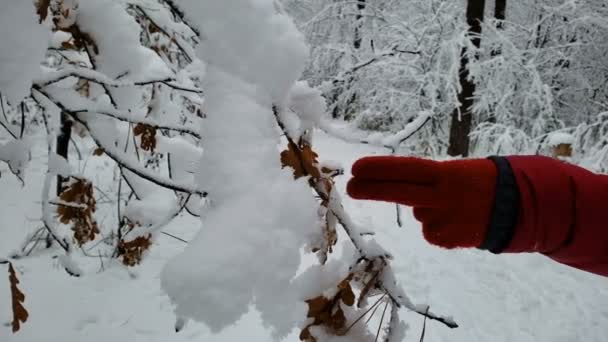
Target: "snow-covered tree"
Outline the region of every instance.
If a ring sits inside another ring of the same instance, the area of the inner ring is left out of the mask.
[[[226,328],[254,306],[278,339],[298,327],[303,341],[326,341],[338,336],[351,339],[401,341],[406,326],[399,319],[400,307],[455,328],[455,323],[411,302],[395,280],[390,264],[392,256],[350,218],[343,208],[332,178],[343,174],[338,166],[321,162],[313,149],[314,128],[319,126],[327,107],[320,91],[299,80],[309,57],[305,40],[279,2],[243,0],[226,2],[189,0],[40,0],[3,3],[2,24],[4,28],[0,45],[13,48],[0,50],[0,88],[3,114],[0,121],[5,133],[0,146],[0,158],[25,182],[24,172],[35,144],[46,144],[48,166],[41,196],[41,228],[28,236],[12,258],[26,257],[39,248],[55,248],[64,251],[55,257],[71,276],[86,276],[74,254],[116,260],[131,268],[141,263],[165,225],[182,213],[201,217],[202,229],[181,254],[171,260],[162,272],[162,285],[175,304],[179,327],[187,318],[202,321],[215,331]],[[94,177],[85,176],[88,158],[103,158],[114,167],[115,182],[103,190]],[[391,312],[380,319],[378,332],[370,330],[360,319],[381,304]],[[429,119],[424,112],[403,132],[381,142],[394,147]],[[319,264],[298,274],[302,251],[318,256]],[[358,6],[355,46],[363,48],[361,32],[365,6]],[[115,211],[114,219],[97,222],[98,213]],[[344,256],[332,255],[339,240],[343,240]],[[16,323],[25,321],[15,312]],[[281,153],[278,144],[287,144]]]

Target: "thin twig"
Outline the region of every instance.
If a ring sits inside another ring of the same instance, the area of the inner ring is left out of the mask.
[[[23,139],[24,134],[25,130],[25,103],[26,102],[22,101],[20,106],[21,110],[21,127],[19,139]]]
[[[201,36],[199,30],[194,27],[186,18],[185,14],[178,5],[177,6],[173,0],[162,0],[163,3],[169,7],[169,8],[173,14],[181,20],[185,25],[189,27],[196,36],[199,37]]]
[[[86,121],[81,119],[78,114],[70,111],[62,104],[54,100],[52,97],[37,86],[32,87],[40,94],[48,99],[52,103],[58,107],[61,111],[71,116],[76,121],[83,125],[88,131],[91,137],[97,145],[104,149],[105,153],[117,163],[140,177],[160,186],[171,190],[194,194],[206,197],[207,193],[198,189],[194,189],[189,186],[175,182],[174,180],[169,179],[165,179],[145,170],[139,169],[124,158],[119,157],[118,153],[119,151],[111,149],[104,145],[96,135],[96,132],[89,127]]]
[[[423,342],[425,338],[426,330],[427,316],[425,316],[423,324],[423,328],[419,342]],[[427,306],[426,313],[428,313],[430,308],[430,307]]]
[[[189,243],[188,241],[171,234],[163,231],[161,233],[172,238],[185,243],[187,244]]]
[[[375,310],[379,305],[382,300],[386,297],[386,293],[385,293],[358,318],[352,323],[349,325],[342,335],[344,336],[345,335],[362,319],[373,309],[374,309],[374,311],[369,317],[367,321],[368,322],[374,314],[376,310]]]
[[[378,328],[375,340],[375,342],[377,342],[380,335],[380,333],[384,320],[385,315],[389,304],[389,301],[386,301],[386,304],[383,311]]]
[[[142,124],[154,127],[154,128],[164,130],[168,130],[191,135],[199,139],[202,137],[194,128],[178,125],[173,126],[169,125],[162,125],[153,120],[147,119],[138,119],[129,117],[123,113],[106,111],[101,111],[95,110],[91,111],[87,110],[69,110],[70,112],[80,114],[92,114],[90,115],[98,114],[110,117],[117,120],[134,124]]]

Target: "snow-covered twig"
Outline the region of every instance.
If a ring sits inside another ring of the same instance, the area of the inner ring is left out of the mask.
[[[421,112],[415,119],[406,125],[403,129],[396,133],[383,135],[378,133],[372,134],[363,131],[339,128],[329,120],[320,120],[319,124],[319,128],[326,133],[342,140],[353,143],[358,143],[385,148],[394,153],[400,145],[409,139],[426,125],[432,118],[432,114],[428,112]]]
[[[451,328],[457,328],[458,326],[452,319],[439,316],[427,310],[423,310],[419,307],[413,304],[401,289],[397,287],[393,272],[388,261],[393,257],[376,244],[374,240],[369,241],[365,241],[362,236],[360,228],[344,210],[339,194],[333,188],[329,195],[318,186],[313,186],[314,190],[321,199],[329,204],[328,210],[334,215],[355,248],[359,256],[359,262],[364,261],[371,262],[380,261],[382,265],[382,280],[378,282],[377,286],[389,297],[393,305],[398,308],[402,306],[414,312],[427,318],[441,323]],[[289,143],[297,146],[286,127],[286,125],[282,122],[278,107],[273,107],[278,126],[280,127]],[[423,117],[417,125],[421,126],[429,120],[431,116]],[[400,135],[400,138],[411,136],[412,132],[406,134]],[[413,132],[417,131],[421,127],[417,127]]]
[[[392,57],[398,54],[409,54],[416,55],[420,54],[420,51],[414,51],[399,49],[397,45],[388,50],[378,54],[368,59],[353,66],[349,69],[342,72],[332,80],[333,84],[343,82],[350,76],[360,70],[386,57]]]
[[[137,175],[153,183],[165,188],[176,191],[199,195],[203,197],[207,197],[207,193],[196,188],[194,184],[184,182],[180,182],[165,178],[141,166],[136,162],[131,160],[128,155],[117,148],[103,143],[95,130],[91,128],[86,119],[82,118],[77,112],[73,112],[68,109],[62,104],[54,99],[53,97],[37,86],[33,86],[35,90],[59,108],[63,112],[71,116],[76,121],[83,125],[87,129],[91,136],[98,146],[102,148],[107,155],[120,165]]]
[[[176,33],[170,34],[168,31],[168,29],[153,19],[148,13],[141,5],[137,4],[133,4],[133,7],[140,13],[159,30],[168,38],[173,40],[173,41],[182,53],[188,63],[192,63],[192,62],[196,57],[194,53],[191,48],[186,47]]]
[[[134,118],[127,114],[119,111],[111,110],[70,110],[70,112],[78,114],[88,114],[93,115],[98,114],[106,116],[111,117],[120,121],[133,123],[134,124],[144,124],[153,127],[157,129],[173,131],[188,134],[199,139],[201,138],[199,131],[196,127],[190,127],[182,125],[161,124],[155,120],[147,118],[141,119]]]
[[[200,31],[189,22],[186,18],[186,16],[183,10],[172,0],[160,0],[166,5],[167,5],[173,14],[177,17],[196,34],[196,36],[200,37],[201,36]]]
[[[187,92],[199,94],[203,93],[202,89],[179,85],[174,83],[175,79],[171,78],[167,78],[151,80],[137,81],[131,81],[115,80],[110,78],[106,75],[93,69],[77,67],[70,67],[57,70],[52,72],[48,72],[45,76],[41,77],[35,81],[35,85],[43,87],[59,82],[70,77],[74,77],[92,82],[109,87],[117,88],[120,87],[145,86],[160,83],[177,90]]]

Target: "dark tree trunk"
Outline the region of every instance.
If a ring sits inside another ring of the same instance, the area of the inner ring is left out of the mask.
[[[366,0],[359,0],[357,4],[358,14],[357,12],[356,19],[356,24],[354,37],[354,48],[356,49],[360,49],[362,43],[362,39],[361,32],[363,21],[363,11],[365,10],[366,6]]]
[[[506,18],[506,10],[507,0],[495,0],[495,8],[494,15],[495,19],[499,20],[498,28],[502,28],[503,26],[503,22]]]
[[[452,119],[450,131],[450,138],[448,154],[452,156],[468,156],[470,139],[469,138],[472,122],[472,117],[471,108],[473,104],[473,97],[475,90],[475,84],[468,80],[469,72],[468,68],[469,60],[467,56],[467,50],[462,48],[459,75],[461,90],[458,97],[460,104],[460,108],[454,110],[452,114]],[[484,16],[485,0],[468,0],[466,14],[469,31],[473,45],[479,48],[481,43],[481,33],[482,29],[481,25]]]
[[[61,122],[60,133],[57,137],[57,142],[56,151],[57,155],[61,156],[68,160],[69,143],[70,143],[72,127],[72,122],[66,115],[62,113],[61,116]],[[68,181],[64,177],[58,176],[57,179],[57,195],[60,195],[63,190],[64,182]]]
[[[498,22],[496,28],[501,31],[504,27],[504,21],[506,18],[506,10],[507,0],[495,0],[494,17]],[[502,52],[502,48],[500,44],[499,44],[492,48],[491,55],[492,57],[499,56]],[[495,113],[489,113],[487,121],[491,123],[496,123],[496,118]]]

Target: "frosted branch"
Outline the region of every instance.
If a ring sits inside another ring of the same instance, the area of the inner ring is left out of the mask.
[[[117,163],[126,169],[143,178],[155,184],[168,189],[176,191],[199,195],[203,197],[207,196],[206,192],[197,189],[194,184],[187,182],[179,182],[161,176],[141,166],[138,162],[134,161],[125,153],[114,146],[105,145],[96,131],[88,124],[87,120],[83,118],[76,112],[71,111],[37,86],[33,86],[37,92],[45,97],[65,113],[69,115],[76,121],[80,123],[86,128],[97,145],[103,149],[105,153]]]
[[[433,118],[430,112],[421,112],[414,120],[406,125],[403,129],[396,133],[392,134],[382,134],[378,133],[370,134],[366,132],[348,127],[339,127],[331,121],[327,119],[321,120],[318,125],[321,130],[330,135],[345,141],[352,143],[358,143],[385,148],[390,150],[394,153],[400,145],[409,139],[424,127]]]
[[[201,140],[201,136],[198,129],[196,127],[192,127],[180,125],[162,124],[159,123],[155,120],[147,118],[139,119],[133,117],[127,113],[122,112],[113,110],[70,110],[70,112],[77,114],[94,115],[98,114],[110,117],[116,119],[120,121],[127,122],[135,124],[144,124],[158,129],[167,130],[188,134]]]
[[[111,79],[106,75],[93,69],[76,67],[71,67],[55,71],[49,72],[35,81],[36,86],[44,87],[61,81],[68,78],[73,77],[86,80],[102,85],[115,88],[124,87],[143,86],[161,83],[176,90],[199,94],[203,93],[202,89],[175,84],[175,80],[172,78],[166,78],[153,80],[137,81],[127,81]]]
[[[318,185],[313,187],[318,196],[329,204],[328,210],[334,215],[358,253],[359,259],[357,264],[363,261],[372,262],[381,262],[382,278],[378,283],[380,290],[387,294],[395,308],[404,307],[429,319],[437,321],[451,328],[457,328],[458,326],[452,319],[436,315],[428,310],[428,308],[422,309],[411,302],[401,288],[397,287],[393,272],[388,261],[393,258],[389,253],[383,250],[373,239],[365,241],[360,228],[345,211],[342,205],[341,199],[334,189],[328,194]],[[278,107],[273,107],[278,126],[280,127],[289,143],[297,146],[281,119]],[[401,141],[401,139],[408,137],[420,128],[419,126],[416,130],[411,129],[405,134],[398,135],[399,139],[393,139],[396,141]],[[421,126],[429,120],[430,116],[423,116],[416,125]],[[302,159],[301,155],[297,157]],[[395,319],[391,317],[391,321]]]

